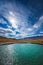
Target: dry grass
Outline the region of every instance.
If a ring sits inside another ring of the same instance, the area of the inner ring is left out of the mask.
[[[26,43],[24,44],[28,43],[39,44],[43,44],[43,39],[39,39],[33,40],[32,39],[28,40],[22,40],[10,39],[4,38],[0,38],[0,45],[3,44],[12,44],[23,43],[23,44]]]

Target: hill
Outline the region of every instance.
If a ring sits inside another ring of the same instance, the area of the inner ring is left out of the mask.
[[[37,37],[39,38],[35,37],[30,37],[29,39],[21,40],[13,39],[15,38],[12,39],[4,37],[1,37],[0,35],[0,45],[3,44],[16,44],[20,43],[24,44],[28,43],[39,44],[43,44],[43,37]],[[35,39],[34,40],[34,38],[35,38]]]
[[[39,39],[43,39],[43,36],[35,36],[31,37],[23,38],[23,40],[34,39],[32,40]]]

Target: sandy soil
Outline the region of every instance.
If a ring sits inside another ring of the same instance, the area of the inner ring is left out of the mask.
[[[33,39],[27,40],[20,40],[12,39],[4,38],[0,38],[0,45],[3,44],[15,44],[20,43],[25,44],[29,43],[38,44],[43,44],[43,39],[39,39],[33,40],[35,39],[31,40]]]

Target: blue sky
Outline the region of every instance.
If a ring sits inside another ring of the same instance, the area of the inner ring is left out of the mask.
[[[22,39],[25,38],[35,36],[43,36],[43,0],[31,0],[33,1],[29,0],[15,0],[7,1],[9,0],[3,1],[1,0],[0,3],[0,36],[4,36],[10,38]]]

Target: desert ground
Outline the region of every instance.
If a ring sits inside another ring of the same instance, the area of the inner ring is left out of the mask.
[[[20,43],[25,44],[29,43],[38,44],[43,44],[43,39],[37,39],[33,40],[35,39],[31,40],[33,39],[26,40],[22,40],[12,39],[4,38],[0,38],[0,45],[3,44],[15,44]]]

